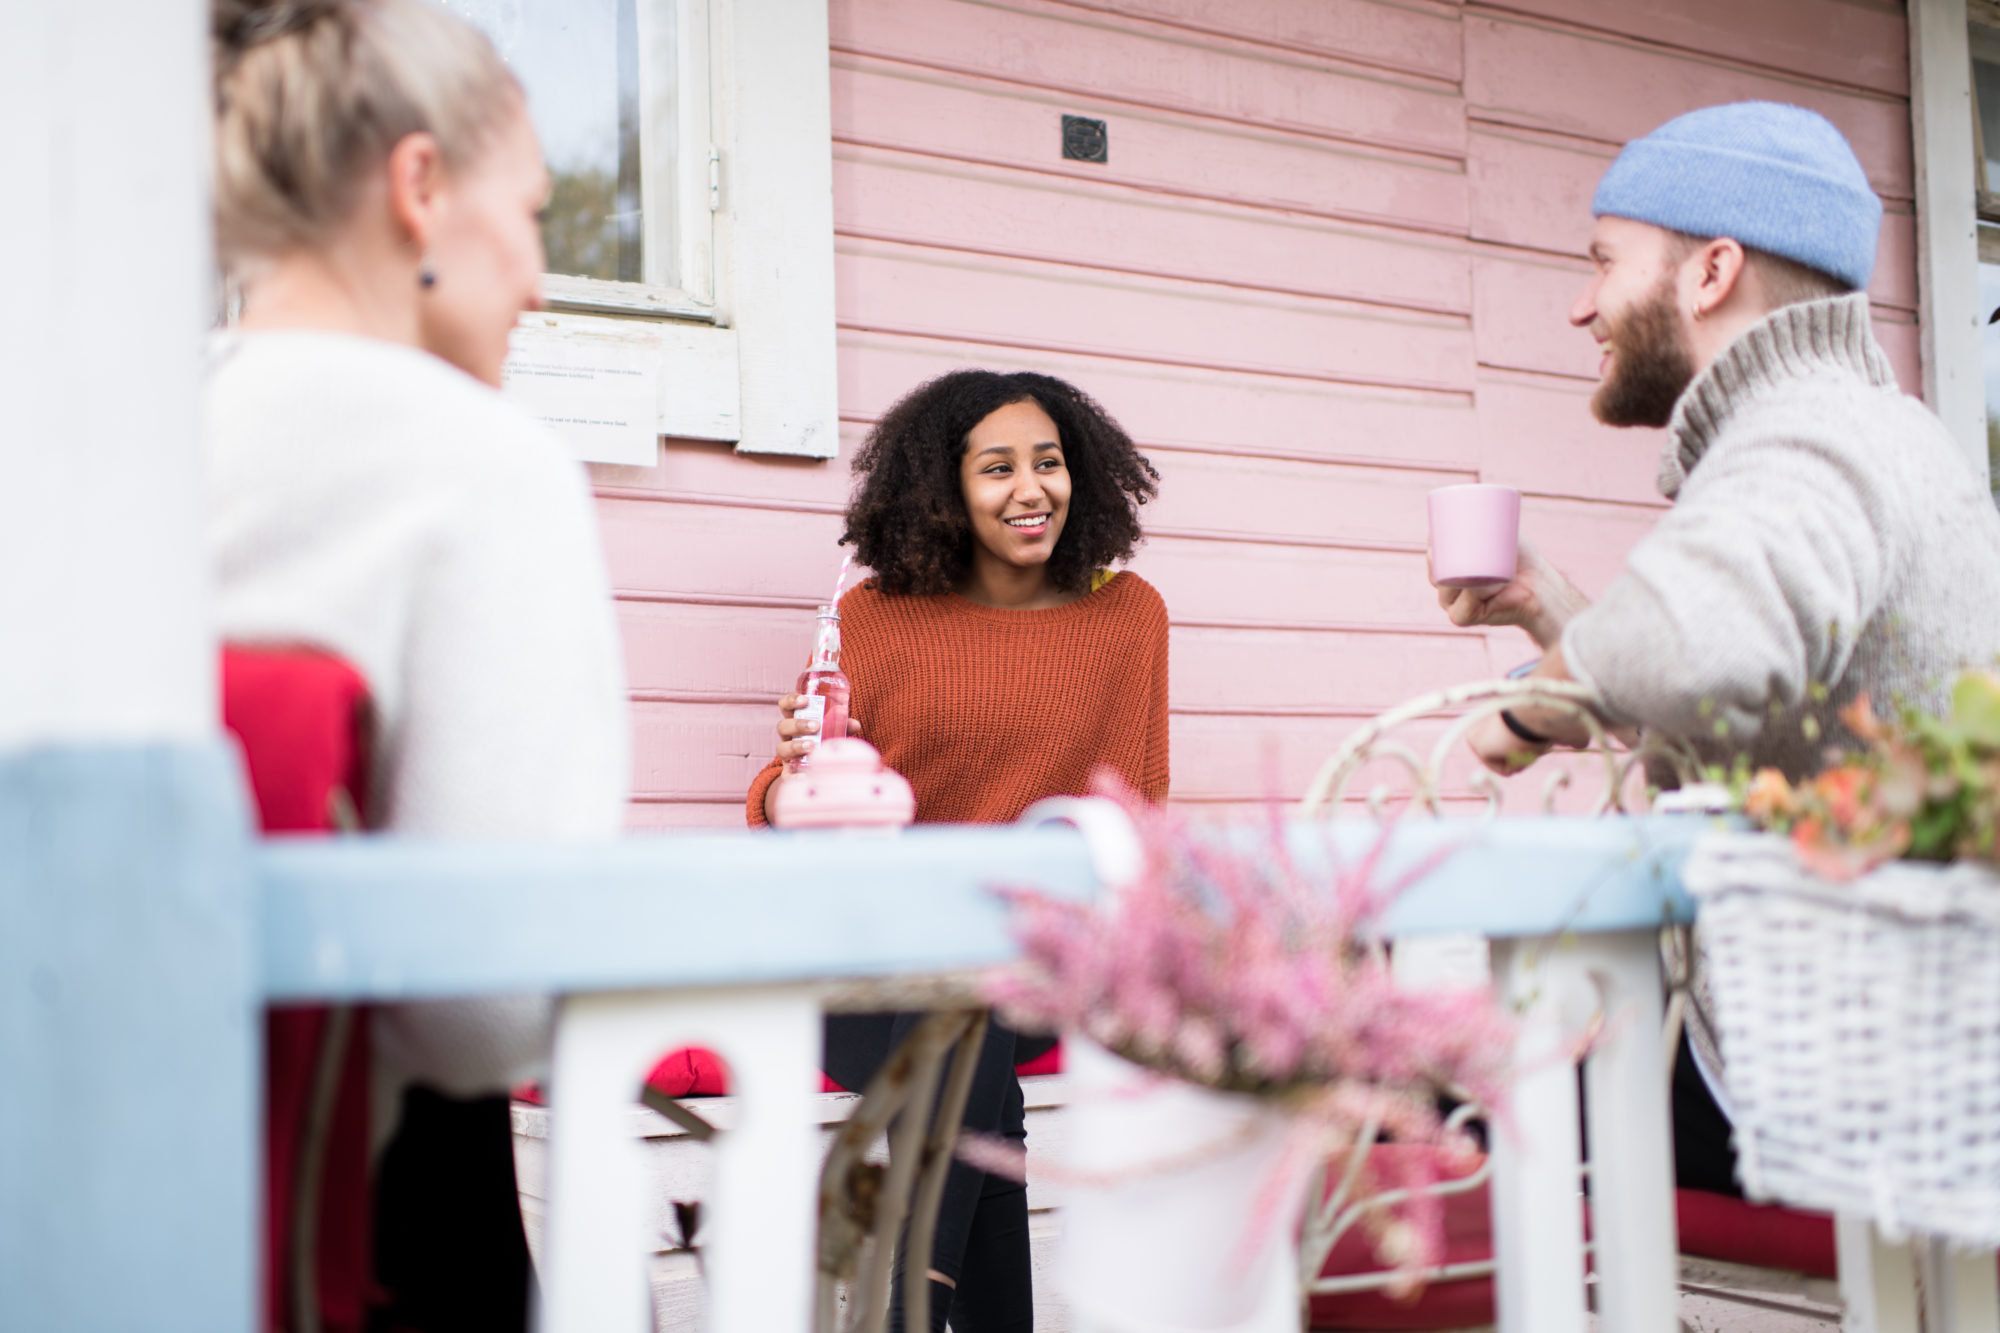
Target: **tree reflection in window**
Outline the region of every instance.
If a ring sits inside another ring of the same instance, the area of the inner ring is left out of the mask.
[[[443,0],[445,5],[484,31],[522,82],[551,175],[552,191],[542,227],[550,273],[629,282],[646,281],[641,174],[640,77],[636,0]]]

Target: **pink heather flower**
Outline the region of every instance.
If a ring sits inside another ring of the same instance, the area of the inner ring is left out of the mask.
[[[1467,1161],[1474,1151],[1465,1134],[1445,1131],[1437,1110],[1440,1094],[1474,1098],[1504,1129],[1514,1024],[1486,989],[1448,993],[1409,991],[1395,985],[1379,937],[1379,919],[1400,893],[1451,853],[1443,850],[1391,881],[1381,874],[1390,828],[1354,863],[1328,853],[1329,872],[1307,872],[1293,861],[1279,811],[1259,831],[1196,828],[1175,814],[1148,805],[1115,778],[1100,775],[1096,790],[1124,805],[1140,832],[1147,852],[1138,878],[1087,904],[1055,899],[1025,888],[1005,889],[1023,955],[1017,965],[992,974],[986,996],[1016,1026],[1072,1029],[1143,1065],[1204,1086],[1282,1098],[1294,1110],[1294,1142],[1286,1157],[1347,1152],[1372,1125],[1403,1145],[1436,1144],[1442,1153],[1394,1153],[1378,1172],[1380,1186],[1417,1192],[1369,1215],[1379,1251],[1411,1276],[1443,1255],[1442,1202],[1427,1190],[1439,1164]],[[1271,1209],[1282,1193],[1282,1174],[1261,1191]],[[1273,1219],[1262,1215],[1251,1230],[1260,1236]]]
[[[1185,1022],[1176,1036],[1172,1053],[1178,1066],[1185,1069],[1199,1082],[1210,1082],[1223,1076],[1227,1066],[1229,1048],[1221,1026],[1206,1017],[1192,1017]]]

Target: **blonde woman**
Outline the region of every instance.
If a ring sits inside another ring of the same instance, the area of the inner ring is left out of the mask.
[[[430,0],[348,0],[263,4],[214,0],[215,219],[220,265],[242,296],[239,322],[216,339],[205,399],[206,488],[220,633],[228,640],[307,643],[342,655],[366,676],[378,714],[370,823],[402,834],[606,838],[620,829],[629,774],[627,712],[611,603],[585,475],[559,442],[497,393],[511,328],[537,302],[543,256],[537,217],[549,184],[520,86],[483,37]],[[378,1122],[432,1135],[424,1149],[392,1143],[385,1159],[376,1255],[397,1299],[387,1327],[521,1327],[527,1270],[517,1215],[507,1212],[501,1236],[520,1281],[492,1254],[449,1252],[467,1225],[441,1211],[473,1197],[510,1210],[512,1181],[502,1089],[534,1068],[547,1044],[547,1003],[543,999],[393,1007],[376,1018]],[[396,1185],[397,1163],[435,1171],[441,1154],[470,1159],[453,1172]]]

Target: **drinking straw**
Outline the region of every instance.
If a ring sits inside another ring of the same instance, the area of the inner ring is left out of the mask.
[[[854,553],[850,550],[844,557],[835,585],[833,595],[829,605],[833,609],[837,611],[840,597],[843,593],[852,568]]]

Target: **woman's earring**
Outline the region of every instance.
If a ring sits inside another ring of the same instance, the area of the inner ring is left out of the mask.
[[[432,289],[436,286],[437,276],[429,257],[426,253],[420,261],[418,280],[420,287],[426,290]]]

